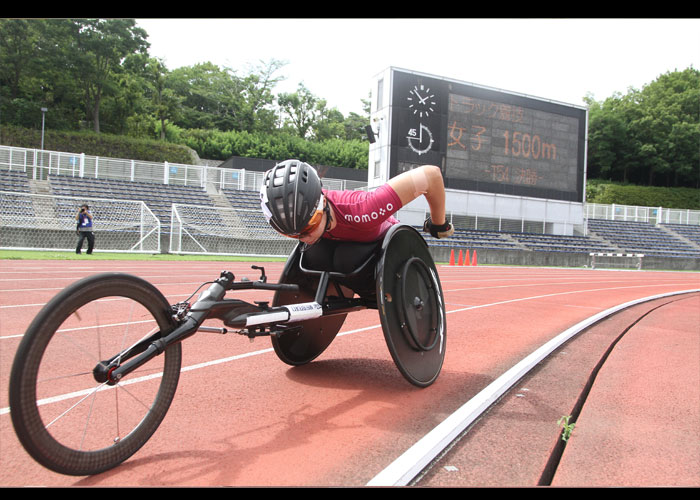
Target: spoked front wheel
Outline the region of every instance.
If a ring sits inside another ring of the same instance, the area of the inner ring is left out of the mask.
[[[70,475],[91,475],[113,468],[128,458],[143,446],[160,424],[169,408],[177,386],[181,364],[181,347],[178,342],[120,381],[105,380],[101,362],[114,358],[118,365],[120,354],[143,339],[169,333],[174,327],[168,302],[156,288],[140,278],[126,274],[108,273],[88,277],[67,287],[47,304],[32,322],[18,348],[12,368],[10,382],[10,410],[13,424],[21,444],[37,462],[54,471]]]

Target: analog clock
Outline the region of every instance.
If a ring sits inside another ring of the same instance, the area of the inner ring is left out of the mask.
[[[430,130],[424,125],[420,124],[417,131],[414,127],[414,129],[410,129],[407,138],[409,147],[416,153],[420,155],[427,153],[431,148],[434,142],[433,136]]]
[[[414,87],[409,93],[407,99],[409,103],[409,109],[412,110],[413,114],[421,118],[430,116],[428,115],[434,112],[434,108],[437,103],[433,100],[435,95],[431,93],[430,89],[422,84],[414,85]]]

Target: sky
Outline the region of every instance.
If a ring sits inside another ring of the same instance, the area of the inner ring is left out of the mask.
[[[588,93],[600,102],[618,92],[624,94],[631,88],[640,89],[666,72],[700,67],[700,19],[481,19],[359,18],[231,19],[179,19],[136,19],[137,25],[147,31],[151,57],[162,58],[169,70],[209,61],[221,67],[229,67],[242,77],[254,66],[276,59],[287,63],[277,74],[286,80],[272,91],[276,94],[295,91],[299,83],[347,116],[351,112],[363,114],[361,99],[368,99],[373,78],[390,66],[575,105],[584,105],[583,99]]]

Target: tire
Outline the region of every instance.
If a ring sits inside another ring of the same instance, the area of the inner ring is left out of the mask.
[[[385,237],[383,254],[377,267],[377,285],[378,308],[384,336],[392,358],[400,372],[411,384],[423,388],[432,385],[440,374],[446,351],[446,328],[444,299],[437,270],[426,243],[420,234],[410,226],[396,225],[391,228]]]
[[[301,366],[309,363],[322,354],[332,342],[343,325],[347,314],[330,315],[297,323],[298,331],[285,333],[278,337],[272,335],[271,342],[274,350],[279,359],[292,366]],[[288,258],[278,283],[296,284],[300,287],[298,292],[277,291],[274,295],[272,305],[279,306],[313,301],[318,283],[318,277],[302,273],[299,269],[300,244]]]
[[[83,279],[70,285],[45,305],[29,326],[18,348],[10,375],[10,413],[17,436],[26,450],[38,463],[58,473],[77,476],[90,475],[111,469],[130,457],[146,443],[161,423],[169,408],[178,384],[181,362],[181,344],[175,344],[112,386],[97,382],[92,372],[99,361],[109,359],[150,332],[159,331],[165,335],[175,327],[168,302],[154,286],[136,276],[114,273],[105,273]]]

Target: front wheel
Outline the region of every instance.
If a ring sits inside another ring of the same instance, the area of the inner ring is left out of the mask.
[[[178,383],[181,364],[181,345],[176,343],[116,384],[97,381],[94,371],[101,361],[117,356],[139,341],[158,332],[163,336],[174,329],[168,302],[156,288],[140,278],[125,274],[107,273],[89,277],[69,285],[43,308],[28,328],[17,350],[10,377],[10,410],[13,424],[21,444],[36,461],[55,472],[71,475],[91,475],[113,468],[131,456],[144,445],[160,424],[168,410]]]

